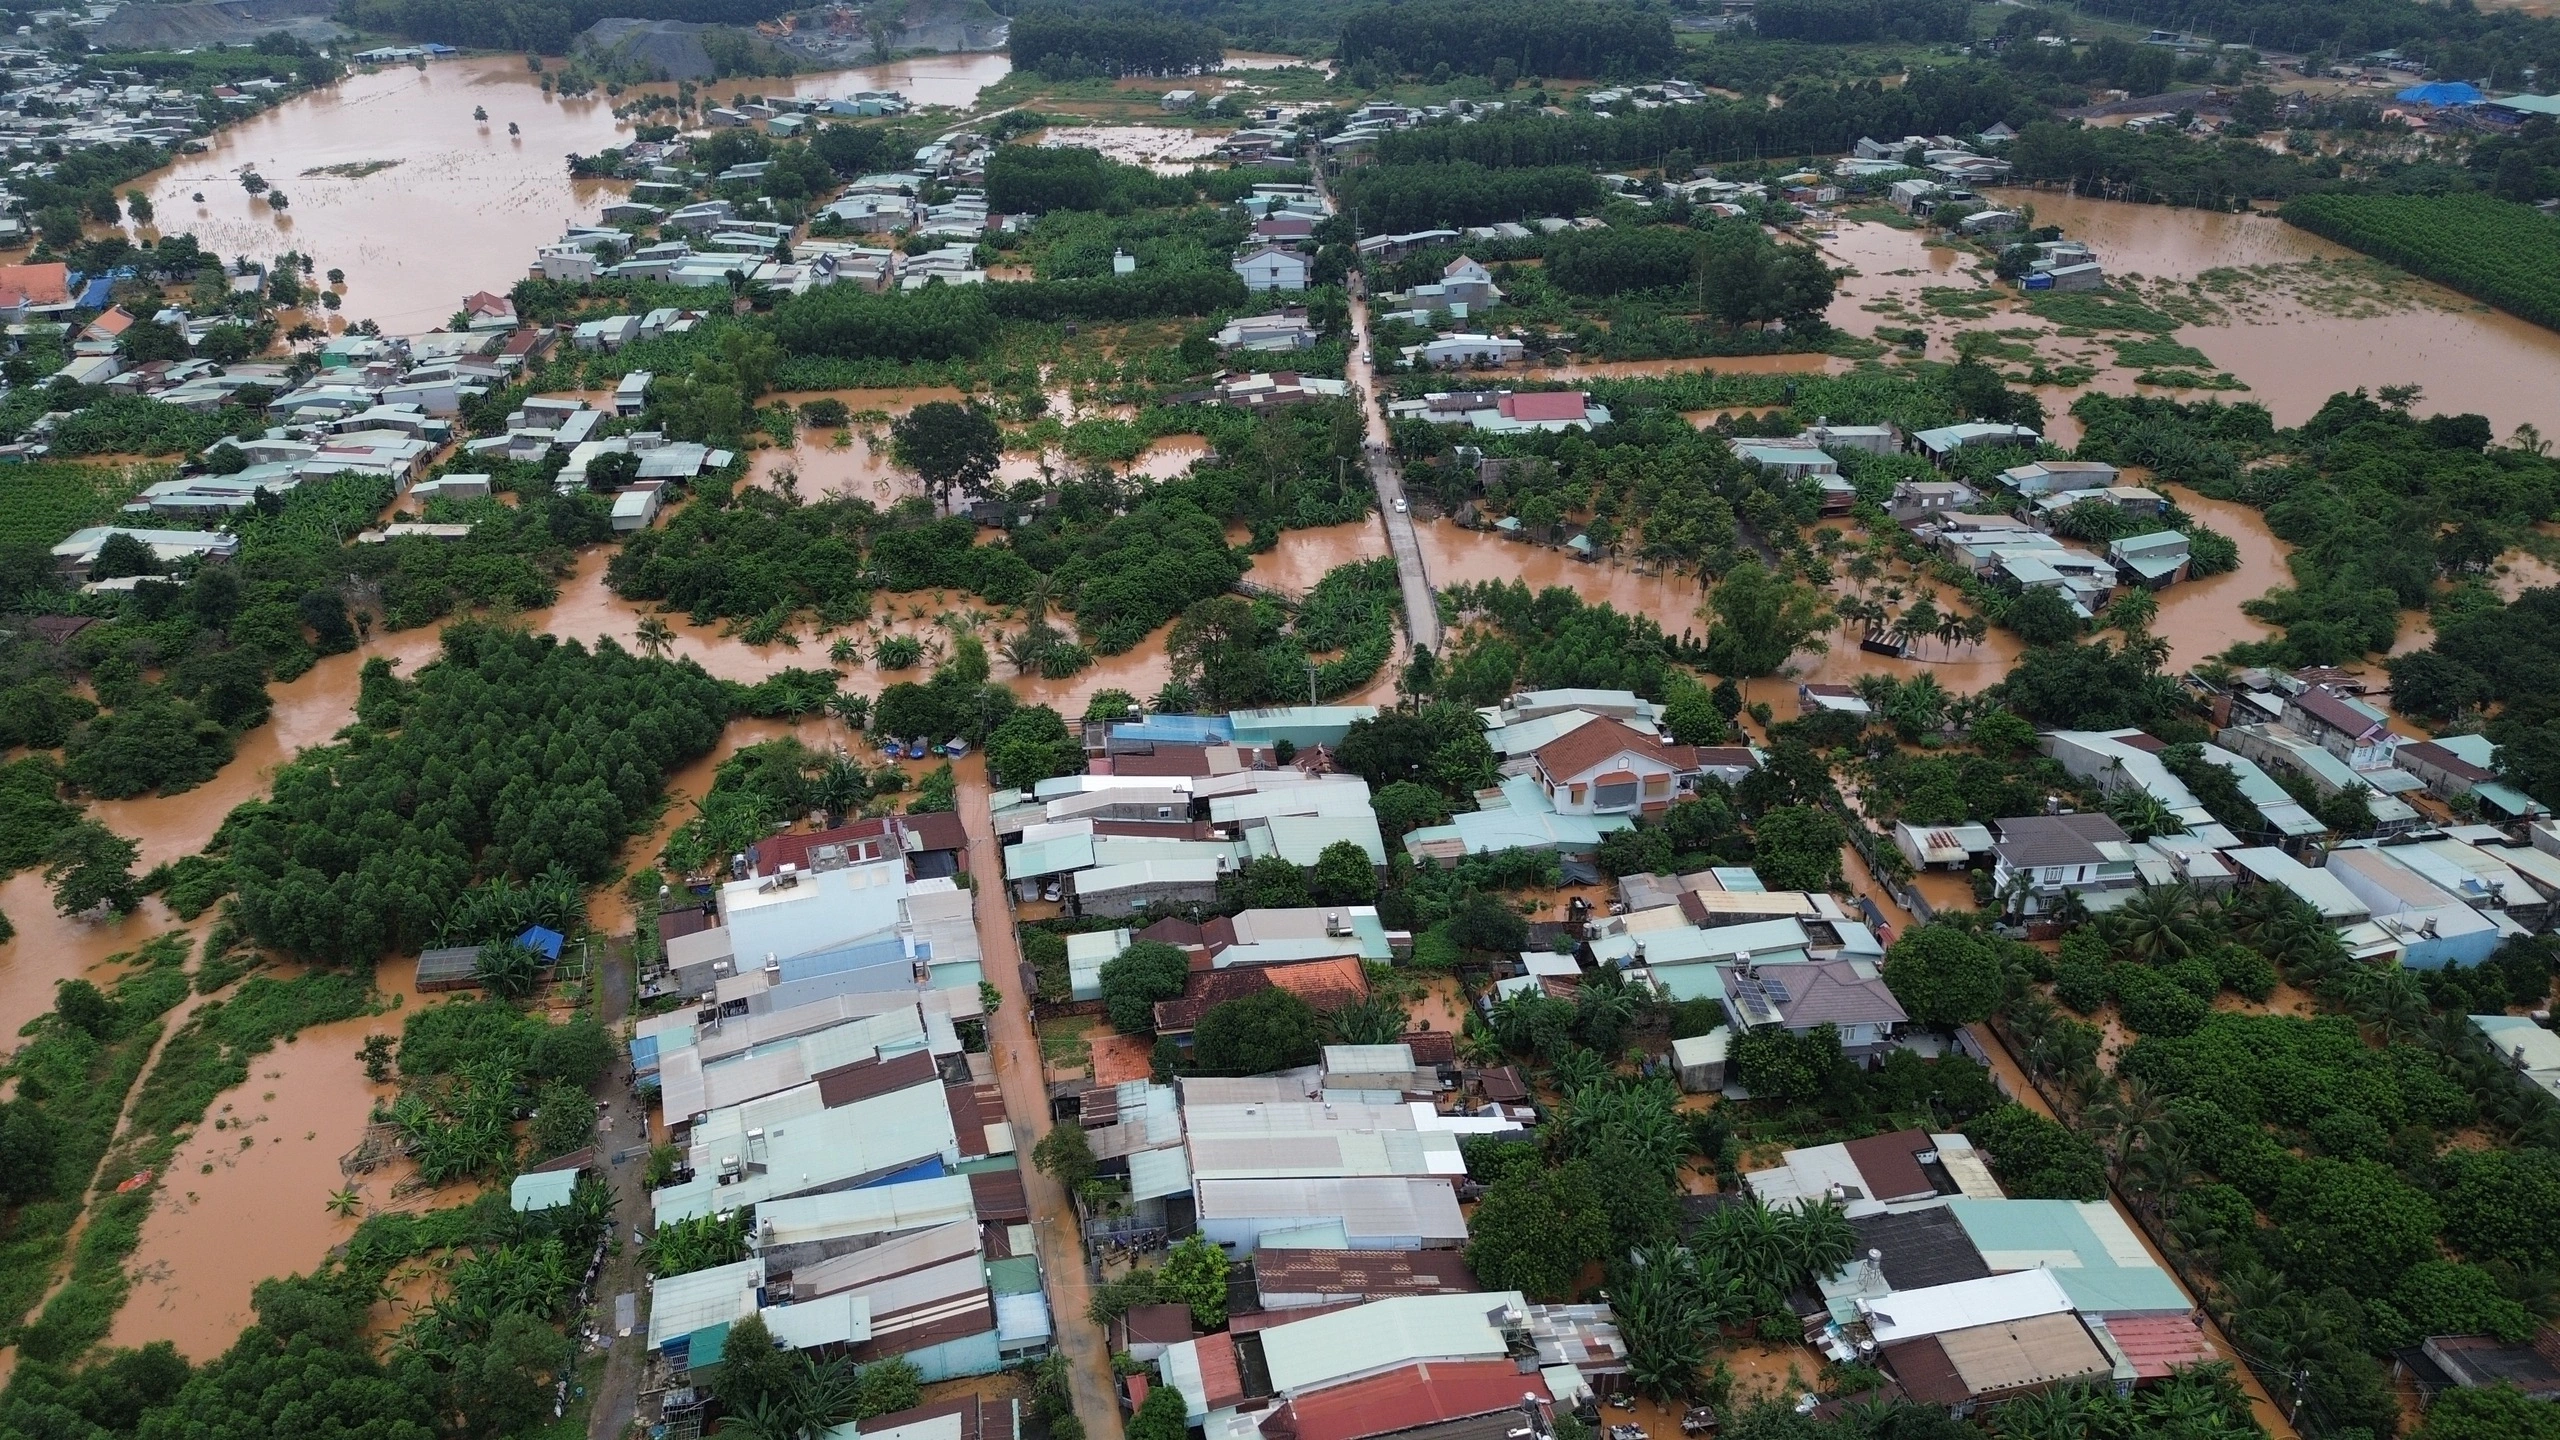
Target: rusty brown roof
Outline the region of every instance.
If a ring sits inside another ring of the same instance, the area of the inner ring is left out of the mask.
[[[938,1073],[931,1053],[919,1050],[893,1057],[873,1057],[821,1072],[815,1078],[824,1107],[838,1108],[933,1081]]]
[[[1386,1298],[1391,1296],[1475,1293],[1483,1288],[1455,1250],[1381,1251],[1321,1249],[1263,1249],[1255,1254],[1254,1273],[1257,1290],[1266,1298],[1275,1295],[1313,1294],[1330,1297]]]

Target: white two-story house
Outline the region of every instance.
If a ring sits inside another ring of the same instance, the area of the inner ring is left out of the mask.
[[[2317,742],[2320,746],[2359,771],[2393,767],[2402,737],[2391,730],[2387,716],[2374,706],[2321,685],[2313,685],[2287,698],[2282,715],[2283,724]]]
[[[2066,894],[2090,892],[2130,888],[2140,883],[2134,852],[2119,824],[2101,812],[2001,819],[1995,822],[1993,881],[1996,895],[2013,898],[2015,912],[2030,916],[2052,912]]]
[[[1578,727],[1534,752],[1535,776],[1558,813],[1578,815],[1627,815],[1661,811],[1694,787],[1702,766],[1697,747],[1673,744],[1607,717]]]

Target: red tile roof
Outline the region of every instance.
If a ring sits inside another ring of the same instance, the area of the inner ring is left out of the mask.
[[[1579,392],[1531,392],[1507,394],[1501,397],[1498,408],[1501,414],[1512,419],[1531,422],[1580,420],[1587,417],[1586,396]]]
[[[37,305],[61,304],[69,300],[67,264],[59,262],[38,264],[23,264],[0,266],[0,304],[20,302]]]
[[[105,337],[119,336],[135,322],[135,317],[119,306],[111,306],[93,320],[88,328],[92,334]]]
[[[1497,1412],[1519,1405],[1523,1392],[1535,1386],[1536,1376],[1524,1378],[1513,1362],[1501,1361],[1425,1362],[1296,1397],[1289,1404],[1298,1440],[1364,1440],[1441,1422]]]
[[[1361,960],[1356,957],[1340,957],[1331,959],[1256,967],[1268,973],[1274,986],[1291,991],[1319,1010],[1329,1009],[1361,999],[1367,995],[1366,973]]]
[[[1633,752],[1674,768],[1689,768],[1694,752],[1687,747],[1673,747],[1615,719],[1605,717],[1580,726],[1534,752],[1537,763],[1553,781],[1565,782],[1586,773],[1623,752]]]
[[[1209,1008],[1271,988],[1274,982],[1268,971],[1281,967],[1235,967],[1224,970],[1195,969],[1187,978],[1184,995],[1154,1005],[1155,1027],[1159,1035],[1190,1033]]]
[[[2134,1366],[2137,1380],[2163,1379],[2176,1369],[2220,1359],[2213,1345],[2189,1316],[2110,1316],[2105,1321],[2107,1331]]]
[[[1399,1037],[1399,1042],[1411,1048],[1416,1065],[1431,1066],[1453,1064],[1456,1058],[1456,1033],[1452,1031],[1409,1031]]]

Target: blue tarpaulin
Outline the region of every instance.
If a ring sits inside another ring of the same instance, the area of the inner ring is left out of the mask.
[[[2410,87],[2397,93],[2395,99],[2401,102],[2441,107],[2467,106],[2481,103],[2484,98],[2483,93],[2473,85],[2462,82],[2434,82]]]
[[[565,937],[559,932],[542,926],[531,926],[516,938],[518,943],[541,954],[547,961],[558,961]]]

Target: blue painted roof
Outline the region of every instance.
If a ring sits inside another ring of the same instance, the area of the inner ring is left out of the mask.
[[[531,926],[517,937],[517,943],[540,953],[548,960],[556,961],[560,955],[565,938],[560,932],[541,926]]]

